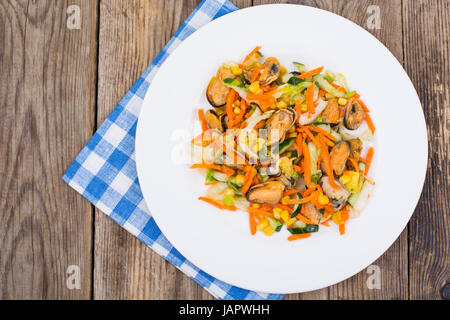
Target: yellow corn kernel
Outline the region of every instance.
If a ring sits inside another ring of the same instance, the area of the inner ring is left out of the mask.
[[[257,209],[260,208],[260,204],[256,203],[252,203],[252,205],[251,203],[252,207]]]
[[[281,75],[285,74],[287,71],[287,70],[284,66],[280,66],[280,71]]]
[[[235,194],[235,191],[231,188],[226,188],[223,193],[225,197],[226,196],[232,196],[232,198]]]
[[[282,211],[283,211],[283,209],[276,207],[274,209],[273,207],[273,212],[275,219],[280,219]]]
[[[302,104],[300,107],[300,108],[302,112],[306,112],[308,109],[306,104]]]
[[[280,219],[282,211],[284,211],[280,208],[276,207],[274,208],[273,209],[274,218],[276,219]]]
[[[245,179],[244,175],[240,174],[238,174],[235,179],[236,184],[241,185],[243,185],[245,180]]]
[[[334,96],[328,93],[326,93],[325,96],[326,99],[329,100],[334,98]]]
[[[262,67],[263,66],[260,62],[256,62],[258,63],[255,63],[255,67]]]
[[[335,212],[332,216],[332,218],[333,222],[339,225],[344,223],[344,221],[341,214],[341,211],[339,211]]]
[[[346,184],[349,182],[350,182],[351,178],[350,175],[345,174],[343,175],[339,178],[339,180],[340,182],[345,185]]]
[[[241,101],[237,100],[233,103],[235,107],[240,107],[241,105]]]
[[[289,222],[290,217],[289,212],[287,210],[283,210],[281,213],[281,215],[280,215],[282,220],[286,223],[288,220]]]
[[[231,68],[231,72],[235,75],[240,75],[242,74],[242,70],[237,66],[232,66]]]
[[[339,105],[343,106],[347,104],[347,99],[343,98],[339,98],[338,103]]]
[[[320,196],[319,194],[318,200],[319,204],[324,205],[328,204],[329,203],[329,199],[326,195],[322,194]]]
[[[289,133],[287,137],[288,138],[293,138],[297,137],[297,133],[295,132],[291,133]]]
[[[291,218],[286,222],[285,223],[287,227],[293,226],[291,225],[297,221],[297,219],[295,217],[293,218]]]
[[[278,109],[282,109],[287,108],[287,103],[284,101],[283,100],[279,101],[276,105],[276,106]]]
[[[235,107],[233,111],[234,111],[235,114],[240,114],[241,111],[239,107]]]
[[[248,88],[248,89],[251,93],[256,94],[260,89],[259,82],[255,81],[257,82],[253,82]]]
[[[296,128],[297,127],[293,126],[288,130],[289,133],[293,133],[296,132]]]
[[[275,231],[269,226],[268,226],[264,228],[263,231],[267,236],[271,236]]]
[[[281,203],[284,205],[288,205],[287,200],[288,202],[290,198],[288,197],[290,196],[286,196],[282,198]]]
[[[257,223],[257,227],[256,225],[257,230],[262,230],[266,228],[268,225],[269,227],[269,223],[267,219],[263,219],[261,220]]]

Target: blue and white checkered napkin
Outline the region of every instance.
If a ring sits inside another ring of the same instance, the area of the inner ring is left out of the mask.
[[[135,136],[138,117],[148,87],[158,69],[172,51],[184,40],[202,26],[219,17],[239,9],[227,0],[204,0],[187,19],[165,47],[100,127],[66,172],[63,178],[70,186],[80,193],[98,208],[147,245],[202,286],[213,295],[220,299],[281,299],[283,295],[259,293],[246,290],[232,286],[216,279],[199,269],[184,258],[169,242],[161,232],[148,210],[142,195],[138,181],[135,160]]]

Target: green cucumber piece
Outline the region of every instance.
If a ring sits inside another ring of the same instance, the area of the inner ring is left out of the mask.
[[[267,221],[268,219],[269,224],[274,231],[275,229],[275,232],[279,232],[281,229],[283,224],[279,221],[275,219],[270,217],[266,217]]]
[[[345,93],[335,88],[326,80],[320,75],[317,75],[313,76],[313,81],[316,81],[321,89],[325,90],[325,91],[334,96],[341,98],[345,96]]]
[[[319,225],[313,225],[307,224],[306,227],[302,228],[296,227],[292,228],[288,228],[288,231],[292,234],[301,234],[318,232],[319,230]]]
[[[300,212],[302,207],[302,204],[297,204],[296,206],[295,204],[294,210],[291,215],[291,218],[293,218],[297,216]],[[296,194],[296,199],[301,199],[303,198],[301,194],[299,193]]]
[[[304,64],[297,62],[293,62],[293,64],[299,72],[303,73],[306,72],[306,66]]]

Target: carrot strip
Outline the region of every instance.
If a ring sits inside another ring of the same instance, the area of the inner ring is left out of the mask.
[[[288,191],[284,192],[283,196],[288,196],[298,193],[300,193],[300,191],[295,189],[289,189],[291,190],[286,190]]]
[[[370,147],[367,154],[366,159],[366,163],[364,175],[367,175],[369,171],[371,164],[374,153],[374,151],[373,147]]]
[[[363,101],[359,99],[357,98],[355,98],[359,100],[356,101],[362,106],[365,111],[366,112],[370,112],[370,111]]]
[[[293,208],[289,207],[289,206],[278,203],[279,204],[274,204],[274,207],[280,208],[284,210],[286,210],[291,214],[293,212]]]
[[[336,141],[338,139],[332,135],[332,134],[325,130],[321,128],[314,126],[308,126],[307,128],[312,131],[323,134],[326,137],[332,140],[332,141]]]
[[[320,224],[325,226],[330,227],[328,223],[331,219],[332,218],[328,218],[328,219],[320,223]]]
[[[365,119],[368,126],[372,133],[373,135],[375,131],[375,127],[371,118],[368,112],[366,112]]]
[[[323,141],[325,144],[331,147],[332,147],[336,144],[335,143],[320,133],[318,135],[319,140]]]
[[[314,112],[314,83],[313,83],[307,88],[306,93],[306,102],[309,114],[313,114]]]
[[[345,88],[338,85],[334,83],[330,82],[331,85],[335,88],[342,92],[346,92],[346,89]]]
[[[287,204],[303,204],[311,201],[314,197],[312,194],[311,196],[299,199],[288,199],[284,201]]]
[[[253,83],[258,77],[262,68],[263,68],[261,65],[260,67],[256,67],[253,71],[251,77],[251,82]]]
[[[355,171],[359,171],[359,167],[354,159],[349,157],[348,160],[351,162],[352,166],[357,170]]]
[[[296,77],[303,79],[313,76],[322,72],[324,68],[323,65],[322,67],[311,70],[302,74]]]
[[[324,95],[325,97],[326,92],[325,90],[320,89],[318,95],[317,99],[313,102],[317,103]]]
[[[226,103],[226,107],[225,107],[228,118],[228,128],[230,128],[230,124],[231,122],[235,117],[235,115],[233,109],[233,104],[235,100],[236,95],[236,91],[232,89],[231,89],[228,94]]]
[[[301,214],[299,214],[295,217],[299,220],[307,224],[314,224],[314,223],[303,215]]]
[[[244,57],[243,64],[247,62],[252,56],[255,53],[261,49],[261,46],[259,46],[255,47],[245,58]]]
[[[236,211],[238,209],[234,206],[229,206],[221,203],[213,199],[205,197],[198,197],[198,200],[200,200],[208,203],[213,205],[222,210],[224,210],[224,209],[232,211]]]
[[[260,215],[269,217],[273,217],[273,214],[270,212],[257,208],[250,207],[249,206],[248,211],[256,215]]]
[[[293,241],[301,239],[309,238],[312,235],[309,233],[305,233],[307,234],[300,234],[292,235],[288,237],[288,241]]]
[[[339,231],[340,235],[344,235],[345,233],[345,223],[341,224],[339,226]]]
[[[298,158],[300,158],[303,153],[302,144],[302,136],[300,135],[298,135],[296,139],[296,144],[297,148]]]
[[[311,185],[311,160],[309,150],[305,142],[303,141],[302,143],[304,159],[304,174],[305,182],[308,187]]]
[[[246,174],[244,178],[244,184],[242,188],[241,193],[245,195],[250,187],[252,183],[255,172],[254,173],[253,167],[250,166],[247,170]]]
[[[207,130],[208,130],[208,126],[206,122],[205,117],[204,111],[203,109],[199,109],[198,112],[198,116],[201,123],[202,129],[203,132]]]
[[[321,145],[318,140],[314,136],[307,127],[303,127],[303,130],[315,145],[319,148],[321,147]]]
[[[255,235],[256,233],[256,229],[257,231],[256,226],[255,215],[253,213],[249,212],[249,217],[250,231],[251,235]]]
[[[232,127],[233,127],[239,124],[244,117],[245,114],[247,109],[247,105],[245,99],[241,99],[241,109],[239,114],[232,122]]]
[[[328,147],[323,141],[322,143],[321,152],[321,156],[324,164],[324,168],[327,175],[328,175],[330,184],[332,188],[336,189],[340,189],[339,188],[335,183],[334,178],[334,174],[333,170],[331,166],[331,161],[330,156],[328,152]]]
[[[303,173],[303,168],[299,166],[295,165],[293,165],[293,169],[298,173]]]

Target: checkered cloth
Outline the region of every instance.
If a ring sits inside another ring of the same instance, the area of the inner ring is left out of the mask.
[[[150,83],[161,65],[172,51],[184,40],[202,26],[219,17],[238,9],[233,4],[226,0],[204,0],[187,19],[165,47],[100,127],[66,172],[63,178],[68,184],[115,221],[163,257],[198,283],[214,296],[220,299],[282,299],[282,295],[259,293],[246,290],[227,284],[207,274],[185,259],[169,242],[161,232],[151,215],[146,205],[141,192],[137,175],[135,160],[135,136],[137,122],[144,98]]]

